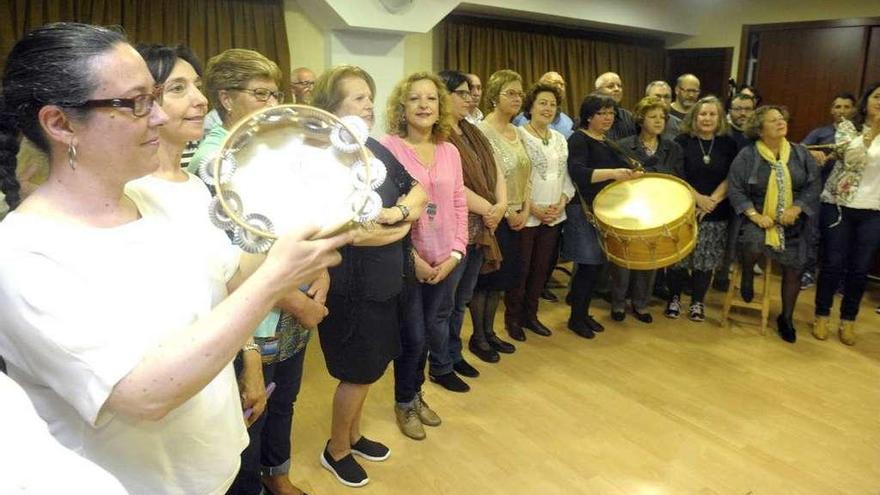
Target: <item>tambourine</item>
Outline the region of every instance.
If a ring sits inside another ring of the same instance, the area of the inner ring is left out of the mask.
[[[386,171],[384,164],[369,153],[365,146],[369,131],[366,122],[355,116],[339,118],[323,110],[303,105],[283,105],[264,109],[250,115],[237,124],[227,136],[216,159],[203,162],[198,171],[200,178],[215,189],[216,193],[209,210],[210,219],[217,227],[232,232],[233,241],[245,251],[253,253],[266,252],[280,235],[298,228],[314,225],[320,229],[314,238],[328,237],[353,227],[369,223],[378,216],[382,208],[382,199],[375,190],[385,181]]]

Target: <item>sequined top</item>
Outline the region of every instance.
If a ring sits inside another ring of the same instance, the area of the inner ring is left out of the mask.
[[[486,136],[492,146],[496,162],[501,168],[505,176],[507,189],[508,208],[515,211],[521,210],[530,191],[530,179],[532,164],[522,141],[522,135],[525,131],[520,128],[516,128],[516,139],[511,141],[493,129],[487,122],[483,121],[477,126]]]

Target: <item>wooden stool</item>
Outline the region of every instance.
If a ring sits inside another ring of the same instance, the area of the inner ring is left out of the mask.
[[[761,314],[761,335],[765,335],[770,311],[770,278],[772,265],[768,257],[763,264],[763,276],[760,277],[763,281],[759,291],[756,286],[755,297],[752,302],[748,303],[742,300],[740,293],[741,272],[742,268],[739,263],[735,263],[728,290],[724,300],[722,316],[722,325],[726,327],[730,326],[729,314],[732,307],[753,309],[760,310]],[[748,267],[748,269],[753,269],[753,267]]]

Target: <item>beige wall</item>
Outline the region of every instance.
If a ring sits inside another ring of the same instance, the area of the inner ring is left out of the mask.
[[[807,21],[880,16],[880,1],[874,0],[743,0],[718,2],[707,1],[703,11],[689,17],[695,24],[696,35],[676,44],[670,44],[668,48],[734,47],[734,54],[732,73],[735,78],[739,63],[739,56],[742,28],[743,24],[756,24]]]
[[[290,54],[291,69],[303,66],[308,67],[318,75],[324,70],[327,62],[327,35],[303,13],[295,0],[285,0],[285,18]]]

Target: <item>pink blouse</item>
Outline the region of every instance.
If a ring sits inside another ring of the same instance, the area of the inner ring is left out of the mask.
[[[387,135],[380,140],[402,164],[407,171],[426,191],[428,198],[428,204],[412,230],[413,245],[421,258],[434,267],[446,260],[454,249],[465,254],[467,242],[467,209],[460,154],[454,146],[447,142],[440,142],[436,144],[433,168],[425,168],[415,151],[406,144],[402,138],[392,135]]]

